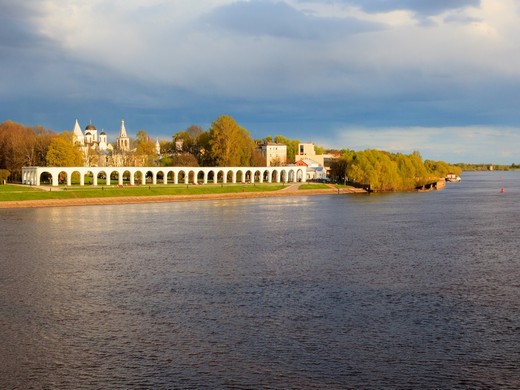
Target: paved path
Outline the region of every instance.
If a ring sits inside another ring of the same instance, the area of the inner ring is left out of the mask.
[[[44,191],[50,192],[51,191],[60,191],[63,190],[59,187],[53,187],[49,185],[43,186],[42,185],[38,186],[35,185],[31,185],[28,187],[38,189]],[[10,185],[23,187],[25,188],[29,185],[25,184],[9,183]]]
[[[293,191],[297,191],[299,189],[300,185],[299,183],[294,183],[296,184],[287,185],[289,186],[285,187],[281,190],[279,191],[284,191],[288,192]]]

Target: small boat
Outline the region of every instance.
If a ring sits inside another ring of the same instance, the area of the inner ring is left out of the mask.
[[[448,182],[459,182],[461,181],[461,177],[453,173],[448,173],[445,179]]]

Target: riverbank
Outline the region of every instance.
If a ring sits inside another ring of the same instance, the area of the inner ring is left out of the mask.
[[[303,190],[299,189],[299,185],[293,185],[277,191],[219,193],[209,194],[169,195],[156,195],[105,197],[62,199],[17,200],[0,202],[0,209],[19,208],[58,207],[101,205],[133,204],[138,203],[154,203],[196,201],[213,200],[236,199],[258,198],[292,196],[323,195],[331,195],[357,193],[367,193],[364,190],[351,187],[338,188],[334,186],[330,186],[324,189],[307,189]]]

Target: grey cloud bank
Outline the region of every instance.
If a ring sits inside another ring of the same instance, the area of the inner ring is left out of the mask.
[[[420,1],[247,1],[213,0],[164,2],[157,0],[131,0],[123,1],[87,0],[64,4],[56,0],[19,2],[0,0],[0,120],[12,119],[27,124],[40,124],[58,131],[71,128],[77,117],[84,125],[90,120],[114,137],[122,117],[132,135],[142,128],[152,135],[166,138],[194,123],[206,127],[221,114],[230,114],[256,137],[280,134],[337,148],[376,148],[407,153],[418,149],[424,157],[449,161],[511,163],[520,161],[520,111],[520,45],[516,39],[520,29],[519,8],[514,0]]]
[[[394,0],[373,0],[369,1],[357,0],[338,1],[341,3],[359,7],[364,10],[371,13],[376,13],[396,11],[407,10],[422,16],[428,16],[437,15],[444,12],[468,7],[471,6],[476,7],[480,6],[481,0]]]

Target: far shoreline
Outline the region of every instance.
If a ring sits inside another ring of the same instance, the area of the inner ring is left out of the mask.
[[[178,202],[201,201],[215,200],[238,199],[265,198],[270,197],[282,197],[316,195],[334,195],[343,194],[366,193],[365,190],[348,187],[341,189],[331,189],[287,190],[254,192],[231,193],[209,194],[171,195],[131,196],[117,197],[91,198],[57,199],[28,200],[12,201],[6,201],[0,202],[0,209],[32,208],[53,207],[90,206],[101,205],[116,205],[146,203],[161,203]]]

